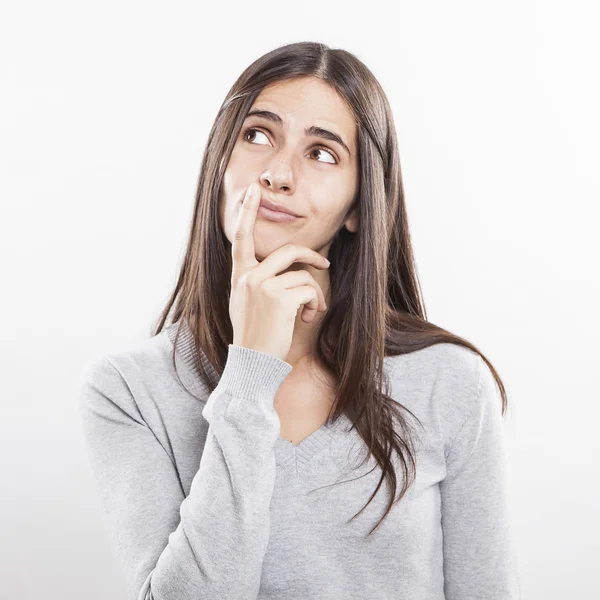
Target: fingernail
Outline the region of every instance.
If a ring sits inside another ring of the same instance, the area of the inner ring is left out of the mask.
[[[330,266],[331,263],[330,262],[328,259],[325,259],[325,260],[327,264],[327,266]]]
[[[256,183],[252,183],[250,186],[249,193],[252,198],[256,197],[256,196],[259,191],[258,185]]]

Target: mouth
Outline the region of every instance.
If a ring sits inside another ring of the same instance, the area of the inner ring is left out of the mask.
[[[261,202],[257,213],[257,217],[259,216],[275,222],[290,222],[299,220],[301,217],[291,214],[282,211],[272,210],[266,206]]]
[[[265,198],[261,198],[260,207],[267,209],[272,212],[278,212],[283,213],[300,219],[300,215],[296,214],[293,210],[283,205],[275,203],[270,201]]]

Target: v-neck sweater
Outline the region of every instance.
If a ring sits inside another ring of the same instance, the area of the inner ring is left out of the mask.
[[[294,367],[270,354],[231,344],[221,377],[201,352],[200,358],[215,387],[211,393],[198,372],[192,333],[183,323],[175,354],[176,371],[171,360],[178,322],[132,348],[108,353],[85,366],[77,398],[88,454],[103,512],[104,523],[130,600],[287,599],[401,600],[519,600],[520,578],[508,503],[505,436],[500,394],[491,373],[479,355],[469,349],[449,343],[437,344],[408,354],[384,357],[384,368],[390,380],[389,396],[416,415],[423,426],[416,426],[416,479],[372,535],[366,536],[387,509],[389,493],[387,479],[368,506],[352,520],[376,490],[382,471],[373,456],[362,465],[366,445],[346,415],[317,429],[296,446],[280,436],[280,421],[274,406],[274,394]],[[400,461],[391,455],[397,477],[396,499],[405,481]]]

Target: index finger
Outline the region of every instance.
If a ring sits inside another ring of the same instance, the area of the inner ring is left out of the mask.
[[[256,183],[252,183],[247,190],[239,212],[233,237],[232,246],[232,275],[239,271],[243,272],[256,264],[255,248],[254,243],[254,229],[258,208],[260,201],[260,191],[259,187]]]

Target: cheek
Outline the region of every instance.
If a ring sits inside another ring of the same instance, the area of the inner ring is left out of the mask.
[[[223,215],[232,210],[235,203],[235,199],[239,194],[239,187],[236,183],[235,170],[234,172],[229,166],[224,175],[221,186],[219,198],[220,212]]]
[[[314,211],[313,215],[324,222],[333,223],[337,220],[340,212],[343,208],[344,203],[342,195],[339,188],[334,185],[322,185],[318,187],[319,193],[314,195],[311,200],[310,205]]]
[[[237,217],[239,213],[239,205],[243,197],[240,192],[241,188],[235,186],[230,174],[226,174],[220,187],[217,207],[218,219],[221,230],[231,243]]]

